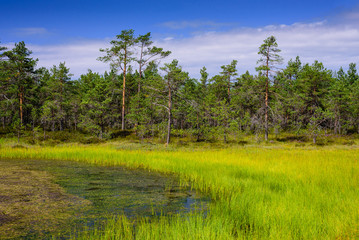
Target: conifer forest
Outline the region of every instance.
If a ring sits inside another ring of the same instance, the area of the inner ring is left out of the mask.
[[[0,79],[0,116],[2,133],[13,134],[20,139],[26,131],[42,132],[46,137],[46,132],[61,131],[80,131],[102,139],[108,139],[117,134],[132,132],[140,139],[155,137],[160,137],[170,144],[171,135],[188,135],[200,142],[215,138],[227,142],[229,138],[244,133],[257,135],[267,140],[270,135],[275,136],[284,132],[305,135],[315,143],[317,137],[330,134],[345,135],[359,132],[359,79],[356,63],[351,63],[336,71],[327,69],[321,62],[303,63],[299,56],[284,63],[281,54],[281,50],[274,36],[268,37],[258,49],[258,58],[256,74],[249,73],[239,74],[236,60],[222,66],[217,75],[209,77],[205,65],[200,71],[200,79],[195,79],[182,69],[179,61],[171,59],[171,51],[154,46],[150,33],[136,37],[133,30],[123,30],[111,43],[111,47],[99,50],[98,60],[107,63],[111,70],[103,73],[97,73],[89,70],[76,79],[71,80],[71,70],[64,61],[48,69],[37,65],[38,59],[33,59],[31,49],[27,49],[25,42],[17,42],[12,50],[1,46]]]

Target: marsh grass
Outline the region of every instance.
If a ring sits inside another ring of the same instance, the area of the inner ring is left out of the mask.
[[[125,217],[109,220],[105,227],[76,237],[84,239],[229,239],[359,239],[359,217],[359,150],[354,138],[354,144],[345,146],[335,145],[318,147],[306,143],[302,146],[295,146],[300,142],[282,143],[274,142],[258,145],[248,144],[244,146],[232,145],[222,149],[218,147],[213,150],[210,146],[194,147],[190,146],[166,148],[162,145],[152,145],[129,142],[115,142],[99,145],[65,145],[54,147],[46,147],[30,146],[26,148],[12,148],[4,143],[0,149],[1,158],[43,159],[83,161],[92,164],[108,166],[122,165],[131,168],[141,168],[153,171],[176,174],[183,185],[190,184],[192,188],[210,195],[214,201],[210,205],[208,213],[193,213],[185,216],[177,215],[169,217],[162,217],[150,221],[143,219],[135,224]]]

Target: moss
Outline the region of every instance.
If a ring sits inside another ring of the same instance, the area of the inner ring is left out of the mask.
[[[67,194],[61,187],[53,182],[53,177],[47,173],[42,171],[27,170],[2,161],[0,161],[0,227],[1,239],[8,239],[29,237],[29,235],[35,235],[31,237],[40,239],[44,237],[47,232],[54,232],[58,231],[59,227],[63,228],[70,218],[71,218],[78,207],[90,204],[90,202],[72,195]]]

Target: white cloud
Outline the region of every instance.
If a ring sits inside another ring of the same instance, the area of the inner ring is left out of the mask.
[[[169,41],[175,39],[172,37],[167,37],[162,40],[166,41]]]
[[[171,29],[180,30],[178,29],[193,28],[214,28],[227,26],[231,26],[234,24],[232,23],[220,23],[212,21],[202,21],[196,20],[198,21],[171,21],[160,24],[160,26],[166,27]]]
[[[99,41],[88,41],[90,40],[79,41],[67,44],[57,45],[34,45],[30,44],[26,47],[33,51],[32,58],[39,58],[38,67],[43,67],[50,68],[54,65],[57,65],[61,62],[65,62],[66,66],[70,68],[70,73],[74,74],[74,79],[78,78],[81,74],[85,74],[90,69],[101,74],[109,70],[109,66],[103,62],[97,61],[97,58],[103,55],[99,50],[101,48],[105,48],[109,46],[109,39]]]
[[[19,28],[15,29],[15,34],[20,36],[24,36],[41,35],[48,34],[49,32],[44,28],[38,28],[34,27],[32,28]]]
[[[319,60],[328,68],[336,70],[341,66],[345,67],[352,62],[358,62],[359,58],[359,26],[335,25],[331,25],[324,21],[306,24],[298,23],[291,25],[273,25],[260,28],[255,28],[239,29],[226,32],[214,32],[196,35],[192,37],[184,39],[178,39],[170,41],[159,41],[155,43],[164,48],[173,51],[171,57],[178,59],[181,65],[194,76],[198,76],[201,67],[206,66],[210,74],[217,74],[220,70],[221,65],[229,64],[234,59],[238,60],[238,67],[240,74],[248,70],[253,73],[256,66],[256,62],[259,58],[257,52],[264,39],[272,35],[276,36],[279,47],[282,51],[281,54],[286,62],[299,55],[302,61],[311,63],[315,60]]]
[[[359,25],[343,24],[335,24],[325,21],[310,23],[297,23],[290,25],[274,25],[257,28],[244,28],[223,32],[214,32],[198,33],[186,38],[163,38],[155,40],[155,45],[173,52],[167,60],[178,59],[184,70],[189,72],[191,76],[198,77],[200,69],[205,65],[211,75],[219,73],[222,65],[228,64],[234,59],[238,60],[238,67],[239,73],[243,73],[247,70],[255,74],[256,63],[259,58],[257,52],[264,39],[272,35],[276,36],[285,63],[298,55],[304,63],[313,63],[315,59],[323,62],[324,66],[330,69],[337,70],[340,66],[347,67],[350,62],[359,63]],[[88,41],[75,42],[68,44],[47,46],[33,45],[28,45],[29,49],[33,51],[33,58],[39,58],[39,66],[51,67],[65,61],[75,79],[89,69],[101,73],[110,69],[108,65],[96,60],[101,54],[98,49],[109,47],[110,38],[99,41]]]

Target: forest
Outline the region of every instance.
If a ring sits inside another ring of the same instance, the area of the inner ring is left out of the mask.
[[[302,63],[299,56],[284,63],[280,54],[281,50],[274,36],[267,37],[258,48],[258,60],[255,76],[248,71],[239,76],[236,59],[222,67],[218,74],[210,77],[204,66],[200,71],[200,79],[195,79],[183,70],[178,60],[169,61],[172,52],[155,46],[151,39],[151,33],[136,36],[133,30],[124,30],[111,42],[111,47],[99,50],[99,60],[109,64],[111,71],[99,73],[89,70],[77,79],[72,79],[71,71],[63,61],[49,69],[37,66],[38,59],[33,59],[31,49],[27,48],[24,42],[17,42],[12,50],[0,46],[0,104],[1,134],[15,136],[19,139],[26,134],[39,134],[46,138],[46,133],[61,131],[86,133],[101,139],[110,139],[117,135],[133,133],[140,139],[158,137],[168,144],[174,135],[189,136],[196,141],[217,140],[227,142],[243,134],[253,134],[265,140],[283,133],[302,135],[316,143],[318,137],[324,137],[330,135],[346,135],[359,133],[359,76],[354,62],[337,71],[327,69],[322,62]]]

